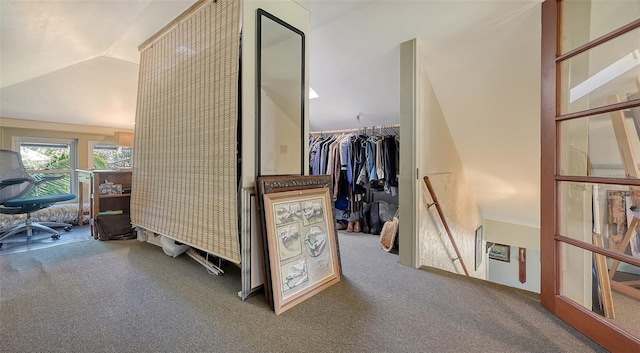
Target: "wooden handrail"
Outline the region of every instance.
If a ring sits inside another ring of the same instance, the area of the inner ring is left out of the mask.
[[[430,194],[433,201],[428,207],[435,205],[441,220],[443,224],[449,238],[452,244],[458,260],[459,260],[463,270],[466,276],[469,276],[469,274],[460,253],[452,234],[436,196],[428,176],[425,176],[423,179],[425,184],[428,189]],[[456,259],[452,260],[455,261]]]

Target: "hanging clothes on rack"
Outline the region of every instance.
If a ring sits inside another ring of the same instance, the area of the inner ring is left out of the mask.
[[[372,128],[311,132],[309,140],[309,169],[312,175],[326,174],[331,176],[333,188],[333,198],[336,210],[343,213],[336,215],[336,219],[348,222],[347,231],[359,231],[364,208],[364,201],[370,199],[369,195],[371,190],[382,190],[393,195],[397,195],[398,183],[399,147],[399,125],[393,125]]]
[[[383,141],[383,153],[385,179],[385,191],[388,190],[391,194],[395,196],[398,191],[398,181],[397,177],[398,165],[398,142],[394,137],[386,136]]]

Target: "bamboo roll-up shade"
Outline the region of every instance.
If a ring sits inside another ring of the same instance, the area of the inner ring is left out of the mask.
[[[135,147],[132,182],[131,213],[132,224],[168,237],[236,263],[240,262],[237,204],[237,135],[238,109],[240,0],[220,0],[216,2],[207,2],[187,16],[181,17],[179,22],[153,42],[141,49],[141,57],[135,135]]]

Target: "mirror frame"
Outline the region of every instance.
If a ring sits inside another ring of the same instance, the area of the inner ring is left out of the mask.
[[[301,122],[300,141],[301,154],[300,163],[300,171],[299,175],[304,175],[305,147],[305,95],[306,91],[305,68],[305,34],[300,30],[291,25],[261,8],[257,8],[257,15],[256,62],[256,112],[256,129],[255,133],[256,139],[255,151],[256,161],[256,169],[255,173],[256,177],[263,176],[261,173],[262,159],[261,151],[262,135],[261,115],[262,105],[261,96],[262,76],[262,72],[261,68],[262,64],[262,18],[265,17],[290,30],[295,34],[299,35],[301,39],[301,85],[300,89],[301,93],[300,98],[301,114],[300,118]]]

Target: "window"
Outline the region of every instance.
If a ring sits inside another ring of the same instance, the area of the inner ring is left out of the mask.
[[[91,162],[94,169],[108,169],[131,168],[132,164],[132,154],[133,152],[132,147],[120,147],[104,142],[94,143],[91,152],[93,157]]]
[[[77,165],[76,158],[77,160],[76,144],[75,140],[63,139],[52,139],[40,138],[20,137],[15,139],[15,146],[18,147],[24,165],[27,170],[34,178],[39,179],[46,175],[62,175],[63,177],[59,179],[44,183],[33,189],[27,196],[40,196],[70,193],[75,193],[75,175],[74,170]]]

